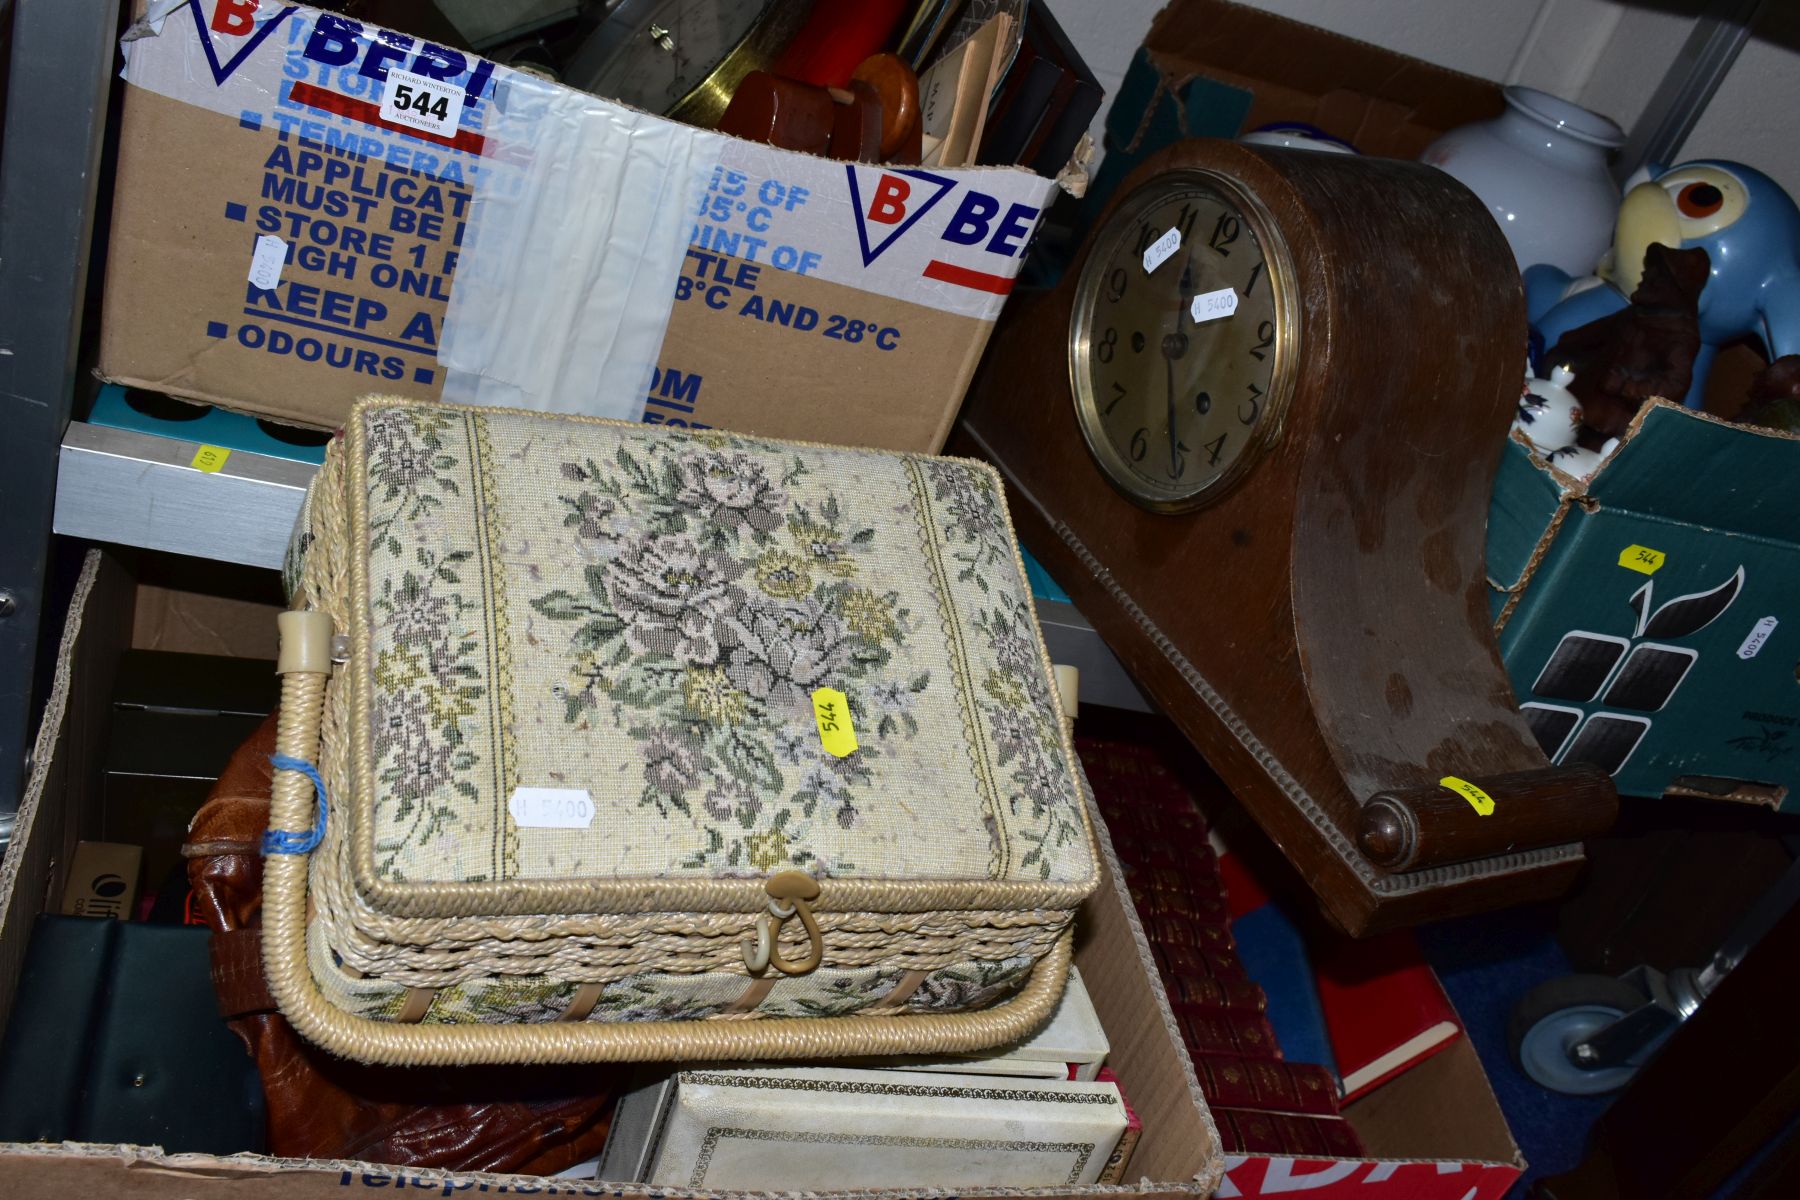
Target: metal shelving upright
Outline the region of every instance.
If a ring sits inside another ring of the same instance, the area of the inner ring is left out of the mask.
[[[34,716],[33,676],[43,608],[59,447],[74,399],[98,178],[117,43],[119,0],[14,0],[3,148],[0,152],[0,834],[9,835],[22,792]]]

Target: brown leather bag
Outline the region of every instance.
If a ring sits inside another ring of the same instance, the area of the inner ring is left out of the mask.
[[[604,1145],[615,1097],[625,1081],[622,1070],[590,1067],[480,1068],[402,1068],[366,1066],[333,1057],[301,1038],[278,1012],[264,984],[259,935],[262,877],[261,840],[267,824],[276,721],[273,714],[250,740],[239,747],[191,824],[184,848],[194,911],[212,928],[213,978],[222,1014],[258,1063],[266,1097],[269,1153],[275,1156],[365,1160],[387,1164],[547,1175],[596,1156]]]

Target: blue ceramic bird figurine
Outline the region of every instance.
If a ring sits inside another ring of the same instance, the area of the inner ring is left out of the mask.
[[[1692,383],[1682,402],[1689,408],[1701,408],[1707,374],[1719,347],[1747,334],[1759,335],[1770,359],[1800,352],[1800,209],[1779,185],[1759,171],[1734,161],[1695,160],[1658,172],[1626,193],[1616,225],[1614,242],[1594,276],[1574,278],[1554,266],[1534,266],[1524,273],[1529,318],[1546,352],[1567,332],[1625,308],[1640,281],[1646,248],[1656,242],[1675,249],[1704,248],[1710,260],[1710,275],[1698,301],[1700,349],[1694,363]]]

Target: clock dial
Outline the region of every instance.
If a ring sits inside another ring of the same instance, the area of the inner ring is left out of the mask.
[[[645,9],[631,38],[594,78],[591,86],[596,92],[651,112],[667,112],[703,81],[748,34],[765,6],[742,0],[663,0]]]
[[[1077,291],[1070,341],[1072,383],[1083,433],[1104,471],[1117,487],[1146,507],[1179,510],[1210,502],[1227,491],[1276,431],[1291,384],[1289,363],[1296,332],[1288,300],[1286,258],[1255,203],[1225,181],[1194,170],[1158,178],[1126,199],[1097,235]]]
[[[717,123],[738,84],[751,70],[768,68],[808,20],[813,0],[611,0],[592,9],[594,23],[571,54],[562,78],[573,86],[652,112],[708,127]]]

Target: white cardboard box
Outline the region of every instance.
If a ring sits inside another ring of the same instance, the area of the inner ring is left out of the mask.
[[[862,1188],[1073,1187],[1094,1183],[1128,1121],[1118,1090],[1113,1084],[947,1075],[893,1070],[763,1066],[740,1069],[684,1070],[673,1074],[659,1090],[632,1095],[657,1106],[642,1182],[657,1187],[721,1190],[818,1190],[846,1186]],[[603,1174],[614,1165],[603,1157]]]
[[[755,144],[645,114],[428,41],[279,0],[159,0],[126,37],[122,121],[98,365],[108,379],[328,428],[366,393],[459,400],[915,451],[939,448],[1056,183],[1017,168],[914,169],[843,163]],[[446,102],[444,128],[434,131],[382,112],[394,88],[430,76]]]

